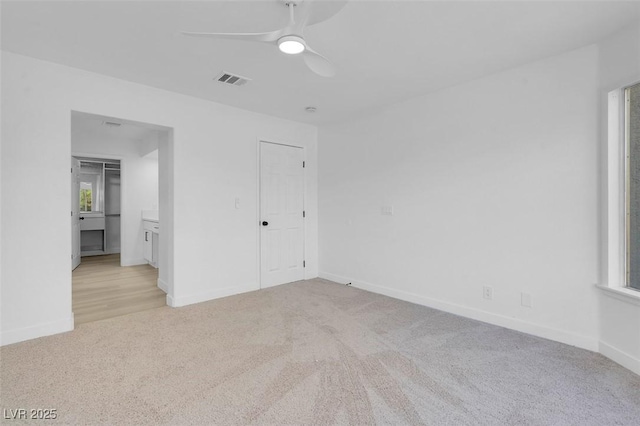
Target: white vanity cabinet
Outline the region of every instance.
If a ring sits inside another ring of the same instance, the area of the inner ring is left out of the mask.
[[[143,220],[143,232],[144,239],[143,243],[144,251],[144,257],[152,266],[157,267],[158,256],[159,234],[159,224],[157,221],[147,220]]]

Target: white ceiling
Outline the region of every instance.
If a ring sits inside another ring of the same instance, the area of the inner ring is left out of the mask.
[[[179,31],[242,32],[270,31],[285,26],[288,12],[279,0],[245,1],[122,1],[83,1],[1,2],[2,49],[140,83],[276,116],[313,123],[322,123],[344,119],[391,103],[593,43],[640,18],[640,3],[613,1],[590,2],[574,1],[541,2],[511,1],[494,2],[374,1],[342,1],[321,5],[322,17],[334,15],[330,19],[307,28],[305,35],[309,45],[336,63],[338,76],[324,79],[308,70],[301,59],[280,53],[275,46],[225,40],[196,39],[177,35]],[[254,79],[243,87],[230,86],[211,80],[223,70]],[[304,112],[305,106],[316,106],[319,112],[311,114]]]
[[[98,140],[102,143],[128,143],[135,144],[136,149],[141,156],[157,159],[158,141],[158,132],[165,130],[158,126],[110,117],[103,116],[73,111],[71,115],[71,123],[72,139],[89,139]],[[121,126],[113,126],[105,125],[105,122],[117,123]]]
[[[72,114],[72,129],[75,135],[94,135],[100,137],[100,139],[115,139],[133,141],[142,141],[151,138],[157,138],[157,130],[147,125],[130,121],[102,116],[73,111]],[[111,126],[105,125],[105,122],[117,123],[121,126]]]

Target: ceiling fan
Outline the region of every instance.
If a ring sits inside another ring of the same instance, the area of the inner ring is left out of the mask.
[[[334,65],[326,58],[309,47],[304,38],[303,34],[305,27],[325,20],[338,11],[347,2],[330,2],[337,6],[338,10],[331,10],[329,17],[325,12],[324,16],[314,16],[314,10],[310,7],[313,0],[280,0],[289,9],[289,21],[286,27],[275,31],[260,33],[219,33],[197,32],[181,32],[188,36],[259,42],[277,45],[281,52],[292,55],[301,55],[309,68],[318,75],[325,77],[333,77],[336,72]],[[302,16],[296,19],[294,10],[301,5],[305,3]]]

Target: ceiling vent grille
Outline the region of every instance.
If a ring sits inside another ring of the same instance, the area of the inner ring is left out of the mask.
[[[226,72],[223,72],[214,78],[219,82],[231,85],[237,86],[241,86],[252,80],[248,78],[243,77]]]
[[[103,121],[102,125],[109,127],[120,127],[121,125],[121,123],[114,122],[108,121]]]

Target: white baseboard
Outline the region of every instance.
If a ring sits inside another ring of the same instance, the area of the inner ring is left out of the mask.
[[[134,266],[139,265],[146,264],[148,263],[146,259],[142,258],[128,258],[126,259],[122,258],[121,261],[121,266]]]
[[[593,338],[525,321],[518,319],[440,300],[429,298],[412,293],[372,284],[325,272],[320,272],[319,277],[339,283],[350,283],[354,287],[432,308],[484,322],[570,345],[593,351],[598,351],[598,340]]]
[[[168,294],[168,284],[159,278],[157,280],[157,286],[163,291]]]
[[[640,359],[634,357],[600,340],[599,347],[599,352],[606,357],[637,374],[640,375]]]
[[[166,296],[166,305],[172,307],[177,307],[174,302],[174,300],[172,296],[168,294]]]
[[[252,291],[259,290],[258,284],[252,282],[252,284],[241,286],[235,286],[223,288],[208,292],[185,296],[178,297],[167,295],[167,304],[172,307],[180,307],[202,302]]]
[[[50,335],[71,331],[74,329],[74,319],[72,313],[71,317],[59,320],[13,330],[5,331],[0,334],[0,346],[2,346]]]

